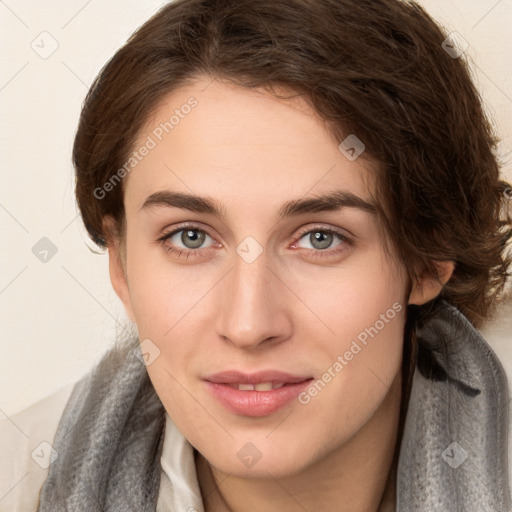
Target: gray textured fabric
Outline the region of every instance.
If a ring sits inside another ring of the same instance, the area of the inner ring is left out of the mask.
[[[507,459],[508,423],[508,386],[504,371],[496,355],[476,330],[456,309],[441,301],[439,311],[419,331],[418,364],[414,376],[397,471],[397,512],[509,512],[510,506]],[[133,512],[155,512],[158,497],[165,418],[165,411],[150,382],[145,367],[134,354],[132,345],[110,351],[97,368],[77,383],[62,416],[54,442],[59,458],[50,466],[49,475],[41,491],[38,512]]]
[[[56,433],[53,445],[59,456],[50,467],[48,477],[41,490],[38,512],[154,512],[156,508],[161,471],[160,458],[163,446],[165,419],[165,411],[150,381],[144,364],[135,356],[138,342],[121,347],[117,346],[102,359],[95,371],[91,372],[76,384],[64,411]]]
[[[402,440],[397,475],[397,512],[508,512],[510,508],[510,492],[508,478],[508,413],[509,401],[508,384],[504,370],[496,355],[480,334],[460,312],[445,302],[441,302],[441,307],[425,326],[417,330],[419,350]]]

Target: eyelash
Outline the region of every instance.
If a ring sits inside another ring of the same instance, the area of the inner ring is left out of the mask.
[[[352,246],[352,241],[344,234],[332,228],[327,228],[320,226],[314,226],[316,227],[306,229],[299,234],[297,240],[298,241],[303,238],[306,234],[314,232],[319,232],[332,234],[338,236],[342,242],[334,249],[327,249],[323,250],[317,249],[303,249],[309,252],[312,252],[315,259],[320,258],[331,257],[345,250],[344,246],[347,244]],[[204,233],[212,238],[205,230],[194,224],[188,224],[163,235],[158,240],[168,254],[174,254],[178,256],[178,258],[186,254],[187,258],[195,256],[199,252],[206,249],[177,249],[165,243],[173,236],[183,231],[188,230],[198,231]]]

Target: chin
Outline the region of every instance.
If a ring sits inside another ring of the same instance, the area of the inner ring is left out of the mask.
[[[237,448],[225,456],[207,457],[211,464],[224,473],[241,478],[269,478],[270,474],[274,478],[284,478],[292,476],[304,470],[308,465],[306,454],[300,452],[300,446],[283,447],[282,442],[279,447],[273,446],[266,441],[235,441],[231,444]],[[207,456],[208,452],[203,452]]]

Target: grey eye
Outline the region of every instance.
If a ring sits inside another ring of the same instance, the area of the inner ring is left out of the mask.
[[[314,247],[317,249],[323,249],[327,248],[332,244],[333,238],[333,234],[321,231],[315,231],[310,233],[310,237],[309,239]]]
[[[181,231],[181,235],[180,240],[186,248],[193,249],[199,248],[203,244],[206,237],[206,233],[197,229],[185,229]]]
[[[336,246],[344,242],[344,240],[342,236],[336,233],[332,232],[328,230],[314,229],[303,235],[300,240],[306,239],[311,247],[304,247],[310,249],[323,250],[331,247],[336,237],[341,241]]]

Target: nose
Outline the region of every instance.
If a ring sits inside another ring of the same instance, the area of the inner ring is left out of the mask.
[[[289,291],[283,283],[275,270],[270,268],[265,251],[256,260],[249,263],[237,254],[234,255],[234,265],[216,289],[217,318],[216,325],[217,334],[224,340],[241,348],[252,349],[279,343],[289,338],[292,332],[291,313],[289,309],[291,297]]]

